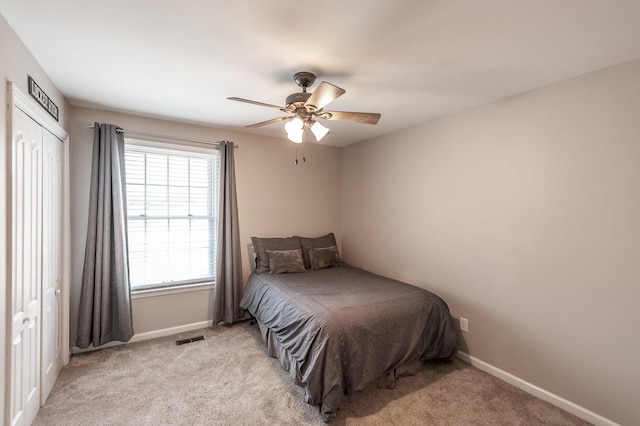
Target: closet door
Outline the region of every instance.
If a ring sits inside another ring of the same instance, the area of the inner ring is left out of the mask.
[[[42,199],[42,127],[18,108],[14,106],[13,111],[12,150],[12,220],[11,303],[11,361],[10,424],[15,425],[30,425],[37,413],[40,400],[40,304],[42,268],[42,229],[41,225]]]
[[[56,137],[46,130],[43,130],[43,210],[42,233],[43,237],[42,252],[43,265],[42,286],[42,305],[41,322],[42,326],[41,353],[41,405],[45,402],[53,386],[62,366],[62,330],[61,293],[62,271],[61,257],[62,249],[62,167],[63,143]]]

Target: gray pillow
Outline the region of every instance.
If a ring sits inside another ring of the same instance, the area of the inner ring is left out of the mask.
[[[302,249],[296,249],[294,250],[267,250],[267,254],[269,261],[269,273],[275,274],[305,272],[302,256]]]
[[[301,248],[298,237],[278,238],[266,238],[252,237],[252,242],[255,254],[256,254],[256,261],[255,272],[258,274],[270,271],[269,270],[269,259],[267,253],[267,249],[272,250],[293,250]]]
[[[337,247],[337,244],[333,233],[328,234],[320,237],[313,238],[303,237],[298,237],[303,251],[303,257],[305,266],[307,269],[311,268],[311,262],[309,256],[309,248],[323,248],[332,246]]]
[[[342,264],[341,259],[340,261],[338,250],[336,246],[330,246],[332,247],[316,248],[311,248],[308,250],[310,259],[311,267],[312,270],[317,270],[326,268],[331,267],[341,266]]]

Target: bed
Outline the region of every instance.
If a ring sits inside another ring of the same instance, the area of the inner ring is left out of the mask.
[[[450,360],[455,357],[457,339],[447,304],[438,296],[428,291],[345,264],[340,260],[333,234],[317,238],[294,237],[265,239],[253,237],[253,245],[256,255],[256,266],[248,281],[240,306],[251,314],[257,322],[270,355],[276,357],[295,382],[305,389],[305,401],[318,407],[324,420],[328,421],[347,400],[361,395],[374,386],[393,387],[398,376],[416,373],[425,360]]]

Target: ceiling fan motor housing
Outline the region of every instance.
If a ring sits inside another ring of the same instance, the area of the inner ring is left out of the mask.
[[[286,98],[286,105],[288,108],[291,104],[292,105],[298,106],[297,103],[302,104],[304,104],[311,95],[311,93],[301,92],[299,93],[294,93],[290,95]]]

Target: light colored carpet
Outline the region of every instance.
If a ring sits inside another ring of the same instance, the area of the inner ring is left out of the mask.
[[[64,367],[49,398],[39,412],[33,425],[323,425],[317,409],[303,402],[303,389],[295,385],[275,359],[268,357],[256,326],[244,322],[231,326],[224,326],[72,356],[69,366]],[[395,389],[374,389],[358,400],[348,402],[329,425],[588,425],[584,421],[460,361],[450,363],[425,364],[417,375],[399,378]],[[175,345],[175,339],[195,336],[203,333],[207,339],[180,346]]]

